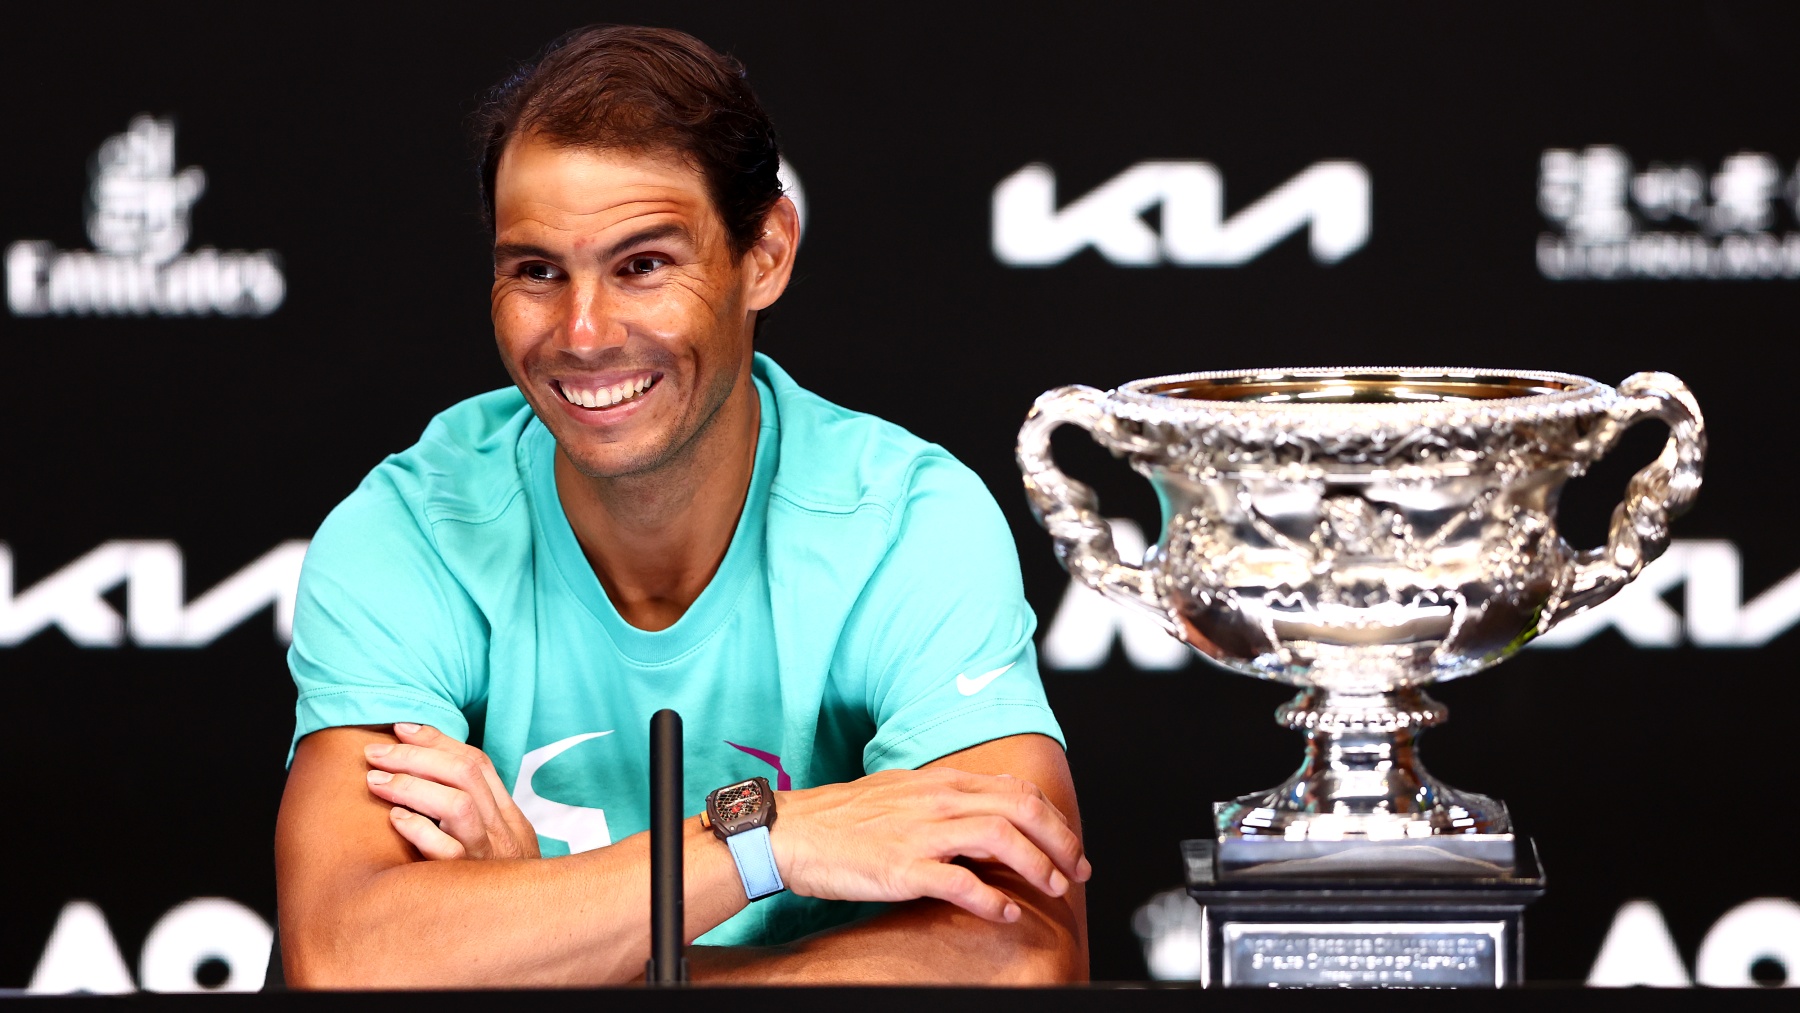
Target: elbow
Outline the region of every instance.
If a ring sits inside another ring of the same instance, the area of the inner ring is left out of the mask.
[[[1003,984],[1026,987],[1077,984],[1087,983],[1089,977],[1086,950],[1072,946],[1053,949],[1040,949],[1018,954],[1010,961]]]
[[[360,983],[349,973],[349,969],[330,959],[329,955],[312,946],[304,945],[287,936],[277,936],[276,944],[280,949],[280,961],[285,987],[292,990],[340,990],[357,988]]]
[[[995,983],[1019,986],[1047,986],[1086,983],[1090,978],[1084,919],[1079,913],[1062,904],[1055,904],[1050,911],[1034,910],[1028,906],[1025,917],[1012,927],[1024,930],[1009,934],[1012,944],[996,967],[1000,972]]]
[[[284,911],[276,944],[280,949],[280,968],[287,989],[319,991],[446,987],[446,983],[421,980],[422,967],[381,952],[380,933],[357,930],[355,913],[338,910],[330,913],[314,912],[311,918],[294,917]]]
[[[283,974],[287,989],[300,991],[386,990],[391,989],[426,989],[451,987],[449,982],[434,983],[423,980],[415,973],[405,973],[407,969],[385,967],[381,961],[364,959],[347,959],[324,950],[284,942],[282,946]]]
[[[276,943],[281,949],[281,966],[286,987],[292,990],[349,990],[394,987],[394,983],[380,981],[372,974],[368,962],[345,959],[344,947],[334,947],[325,942],[309,938],[309,934],[296,932],[279,935]]]
[[[1089,980],[1089,962],[1086,945],[1077,945],[1071,940],[1071,945],[1040,962],[1040,984],[1049,985],[1086,984]]]

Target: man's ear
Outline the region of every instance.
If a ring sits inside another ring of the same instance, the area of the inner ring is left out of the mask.
[[[790,198],[782,197],[774,205],[764,220],[764,232],[745,255],[745,267],[750,279],[747,309],[754,311],[765,309],[774,303],[784,291],[791,275],[800,237],[798,213]]]

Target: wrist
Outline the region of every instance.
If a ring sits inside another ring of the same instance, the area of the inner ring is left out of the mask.
[[[808,811],[808,802],[817,789],[801,789],[775,792],[778,818],[771,827],[770,841],[779,873],[792,890],[802,895],[810,896],[802,886],[806,878],[808,832],[814,822]]]
[[[775,853],[771,830],[779,815],[777,793],[767,779],[759,776],[715,789],[707,797],[703,823],[725,844],[738,871],[745,896],[752,901],[779,893],[787,888]]]
[[[776,808],[780,818],[777,822],[780,826],[771,825],[770,841],[775,857],[778,870],[785,880],[790,879],[790,870],[792,862],[791,847],[793,834],[786,832],[790,821],[793,817],[792,798],[795,793],[791,790],[773,792]]]

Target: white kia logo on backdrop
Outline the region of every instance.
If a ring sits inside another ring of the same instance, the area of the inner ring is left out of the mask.
[[[1121,266],[1229,267],[1247,263],[1301,228],[1308,228],[1311,256],[1322,264],[1337,263],[1366,244],[1370,229],[1370,181],[1366,168],[1355,162],[1336,160],[1317,162],[1228,218],[1224,216],[1224,182],[1218,169],[1205,161],[1143,161],[1058,209],[1054,170],[1043,163],[1028,164],[998,184],[992,198],[992,247],[998,260],[1013,267],[1041,267],[1059,264],[1091,245],[1104,259]],[[1153,208],[1160,212],[1161,234],[1142,217]]]
[[[281,543],[193,599],[187,599],[184,553],[171,541],[108,541],[24,588],[15,588],[13,551],[0,541],[0,649],[17,645],[55,627],[77,647],[112,648],[129,641],[140,647],[203,647],[273,605],[275,637],[283,643],[291,640],[296,590],[307,541],[295,540]],[[105,597],[123,584],[126,610],[123,617]]]
[[[1552,149],[1541,154],[1537,205],[1552,229],[1538,236],[1536,253],[1540,274],[1554,280],[1600,279],[1800,279],[1800,232],[1777,228],[1800,217],[1800,169],[1786,174],[1771,154],[1745,150],[1722,158],[1715,172],[1693,162],[1671,163],[1653,161],[1638,172],[1626,152],[1617,146],[1597,145],[1580,150]]]
[[[20,240],[8,246],[5,269],[8,306],[14,315],[25,317],[73,315],[266,316],[282,305],[286,282],[273,251],[218,250],[207,246],[183,253],[189,237],[191,208],[207,189],[207,178],[200,166],[176,167],[173,121],[140,114],[123,133],[108,138],[95,153],[90,169],[87,228],[94,250],[58,250],[46,240]]]

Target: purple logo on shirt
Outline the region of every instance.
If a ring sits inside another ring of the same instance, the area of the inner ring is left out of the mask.
[[[772,766],[777,773],[775,788],[780,791],[791,790],[791,779],[789,775],[783,768],[781,759],[778,755],[751,747],[737,744],[726,740],[727,744],[738,750],[765,762]]]

